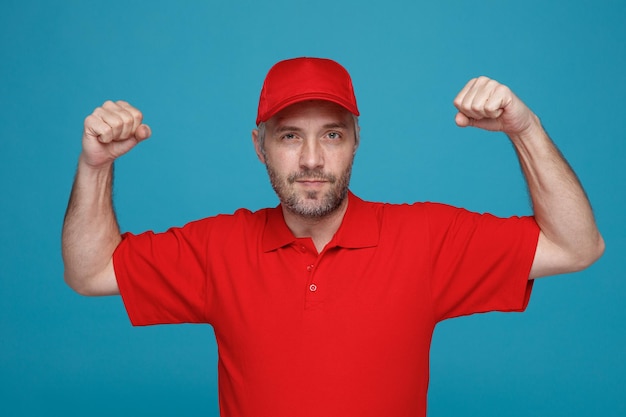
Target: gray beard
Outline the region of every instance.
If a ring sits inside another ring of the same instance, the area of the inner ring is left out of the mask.
[[[316,169],[315,170],[307,169],[290,175],[286,178],[280,176],[275,172],[270,164],[266,162],[266,167],[272,187],[280,200],[282,205],[291,212],[304,218],[317,219],[325,217],[337,210],[341,205],[347,196],[351,174],[352,166],[352,161],[339,178],[333,175],[325,174],[322,170]],[[303,198],[299,198],[296,192],[289,189],[289,186],[294,184],[299,178],[321,179],[327,181],[331,184],[331,189],[322,195],[315,191],[308,192]],[[314,202],[318,204],[310,204]]]

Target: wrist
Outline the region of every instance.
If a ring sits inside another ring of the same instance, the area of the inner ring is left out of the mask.
[[[114,165],[113,161],[105,164],[95,165],[89,163],[85,156],[81,154],[78,164],[76,178],[76,184],[82,187],[86,187],[92,190],[100,190],[106,193],[110,191],[112,188]]]
[[[78,164],[78,169],[84,171],[95,173],[109,172],[112,168],[114,164],[114,160],[107,160],[103,162],[94,162],[84,151],[79,155]]]
[[[531,120],[528,125],[523,129],[518,132],[514,133],[508,133],[508,136],[513,143],[516,144],[529,143],[527,142],[542,138],[547,138],[547,135],[543,127],[539,118],[534,114],[532,114]]]

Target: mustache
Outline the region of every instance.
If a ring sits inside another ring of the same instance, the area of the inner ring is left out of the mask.
[[[299,172],[288,175],[287,179],[289,183],[293,183],[300,179],[319,180],[327,181],[334,184],[337,180],[336,176],[324,172],[320,169],[306,169]]]

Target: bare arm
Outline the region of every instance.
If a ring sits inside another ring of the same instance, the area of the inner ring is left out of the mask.
[[[576,175],[543,129],[537,116],[505,86],[483,76],[470,81],[453,101],[459,112],[456,117],[456,123],[461,127],[472,126],[488,130],[504,132],[508,135],[515,148],[529,188],[535,219],[541,230],[534,260],[529,279],[582,270],[597,260],[604,252],[604,242],[597,228],[589,201]]]
[[[142,123],[142,114],[127,103],[121,101],[114,103],[109,101],[105,103],[85,119],[82,143],[83,147],[79,159],[77,171],[64,222],[62,236],[62,250],[65,269],[65,279],[68,285],[76,291],[84,295],[111,295],[119,293],[112,261],[113,252],[121,240],[120,232],[113,208],[112,197],[113,175],[113,164],[115,159],[132,149],[136,144],[150,136],[150,128]]]

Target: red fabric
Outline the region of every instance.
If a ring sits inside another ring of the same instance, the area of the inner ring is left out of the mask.
[[[359,114],[351,78],[346,69],[336,62],[329,59],[301,57],[278,62],[271,68],[265,79],[260,96],[256,123],[265,122],[281,110],[292,104],[307,100],[324,100],[333,102],[342,106],[355,115]]]
[[[261,416],[425,416],[431,335],[438,320],[485,311],[522,311],[527,305],[533,281],[527,281],[539,232],[532,217],[503,219],[432,203],[397,205],[364,202],[350,193],[348,210],[340,229],[321,254],[317,254],[311,239],[295,239],[283,221],[281,208],[266,209],[253,213],[246,210],[202,220],[159,234],[125,235],[114,256],[116,275],[128,314],[134,325],[189,322],[213,324],[219,350],[219,382],[221,414],[226,417]]]

